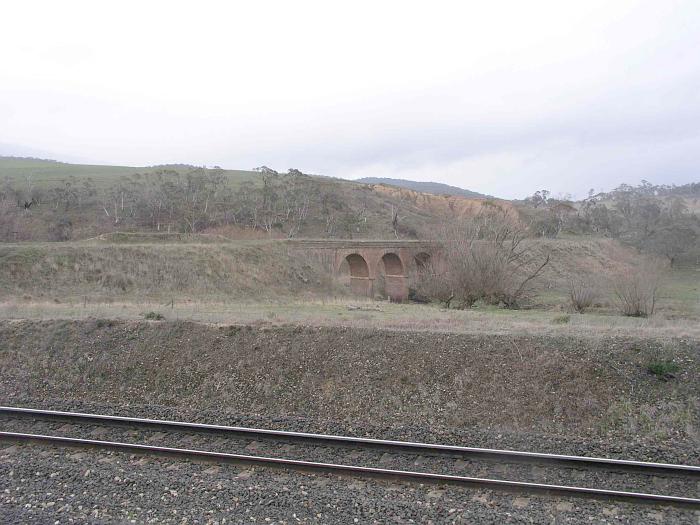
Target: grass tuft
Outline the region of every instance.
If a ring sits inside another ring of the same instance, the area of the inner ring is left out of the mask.
[[[679,371],[680,369],[679,365],[678,365],[672,361],[653,361],[647,366],[647,370],[651,373],[655,375],[660,378],[666,379],[673,378],[675,373]]]

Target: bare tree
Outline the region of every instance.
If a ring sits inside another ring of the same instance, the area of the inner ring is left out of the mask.
[[[569,298],[571,306],[577,313],[584,313],[586,309],[590,308],[596,299],[597,295],[597,290],[595,286],[588,275],[582,277],[575,277],[569,280]]]
[[[400,207],[391,203],[391,224],[392,230],[396,239],[399,239],[398,226],[399,228],[399,213]]]
[[[480,213],[472,218],[445,226],[441,243],[441,264],[433,267],[427,277],[434,282],[431,286],[443,297],[456,301],[460,308],[471,307],[478,299],[493,304],[502,304],[509,308],[517,308],[528,293],[534,281],[548,264],[551,256],[547,253],[541,259],[536,256],[531,243],[524,243],[526,229],[509,211],[496,205],[484,203]],[[446,287],[451,291],[447,295]]]
[[[661,277],[661,271],[658,265],[653,263],[644,263],[638,268],[621,272],[614,277],[612,285],[616,303],[620,312],[627,316],[638,317],[647,317],[654,314]]]

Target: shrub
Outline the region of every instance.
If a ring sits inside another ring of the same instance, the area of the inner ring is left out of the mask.
[[[590,308],[594,303],[597,297],[597,292],[595,288],[587,278],[574,278],[569,281],[569,298],[572,309],[579,313],[584,313],[586,309]]]
[[[422,302],[427,302],[432,299],[444,303],[448,309],[451,302],[454,298],[454,294],[452,290],[452,286],[447,276],[447,270],[444,266],[441,261],[425,263],[418,275],[415,291],[415,295],[421,298]]]
[[[423,295],[419,289],[414,287],[410,287],[409,290],[408,297],[410,302],[418,303],[422,304],[426,304],[430,302],[429,297],[425,295]],[[420,288],[421,284],[419,281],[418,285]],[[419,277],[420,280],[420,274]]]
[[[144,314],[144,318],[147,320],[154,320],[158,321],[163,320],[166,318],[160,313],[151,311]]]
[[[485,202],[474,217],[446,224],[441,235],[441,257],[422,272],[423,290],[419,289],[422,294],[442,301],[449,305],[452,300],[460,308],[469,308],[477,301],[482,300],[488,304],[501,304],[508,308],[517,308],[529,294],[534,280],[549,262],[549,254],[541,259],[532,251],[532,245],[524,242],[526,230],[518,218],[507,209]]]
[[[552,319],[552,323],[555,324],[567,324],[571,321],[571,316],[569,315],[562,315],[556,317]]]
[[[638,268],[621,273],[615,277],[612,286],[617,306],[620,312],[624,315],[634,317],[648,317],[654,313],[661,274],[659,266],[651,264],[645,264]]]
[[[61,217],[49,224],[48,231],[48,236],[49,240],[58,242],[63,241],[67,241],[72,238],[73,230],[72,222],[67,217]]]
[[[658,377],[666,379],[674,377],[673,374],[679,371],[680,367],[672,361],[653,361],[647,366],[647,370]]]

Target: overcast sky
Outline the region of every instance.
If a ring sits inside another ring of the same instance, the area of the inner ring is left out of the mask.
[[[57,159],[128,165],[149,165],[175,162],[248,169],[264,164],[279,170],[295,167],[305,172],[349,178],[372,176],[438,181],[504,197],[521,197],[541,188],[583,196],[589,188],[609,189],[623,182],[683,183],[700,180],[700,0],[669,0],[409,2],[249,1],[234,2],[50,1],[10,0],[2,3],[0,48],[0,153],[21,155],[39,152]]]

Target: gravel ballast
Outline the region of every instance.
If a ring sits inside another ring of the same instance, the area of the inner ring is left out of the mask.
[[[191,323],[92,320],[84,321],[0,321],[0,396],[6,405],[460,445],[698,465],[699,344],[692,340],[651,340],[415,333],[342,328],[213,326]],[[668,508],[430,486],[409,485],[227,465],[221,466],[142,458],[123,453],[85,452],[42,446],[0,446],[3,522],[127,522],[258,522],[370,523],[374,522],[459,523],[698,523],[698,512]],[[648,372],[647,364],[654,359],[670,359],[680,365],[675,377],[659,378]]]
[[[695,495],[700,478],[697,474],[682,476],[660,473],[647,474],[611,468],[594,468],[577,465],[572,466],[554,465],[543,462],[525,463],[503,458],[491,459],[469,455],[464,456],[424,454],[417,452],[397,452],[385,449],[376,449],[359,446],[337,446],[257,436],[247,438],[219,433],[201,433],[179,429],[153,428],[136,424],[124,424],[116,425],[45,420],[31,417],[14,417],[3,413],[0,417],[0,426],[4,431],[146,445],[199,450],[337,464],[351,465],[408,471],[415,471],[527,482],[576,486],[680,496]]]
[[[0,451],[0,483],[3,523],[112,523],[116,522],[157,523],[473,523],[697,523],[699,512],[656,506],[598,502],[579,499],[506,494],[488,491],[415,484],[400,484],[374,480],[360,480],[330,475],[316,475],[258,468],[246,468],[148,458],[121,453],[74,450],[32,445],[3,447]]]

